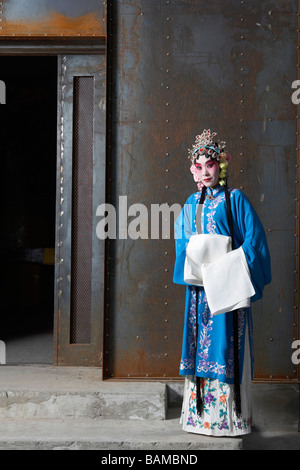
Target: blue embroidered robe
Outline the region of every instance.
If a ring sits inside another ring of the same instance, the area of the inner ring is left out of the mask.
[[[184,282],[184,266],[186,254],[186,249],[190,236],[197,234],[196,221],[196,214],[201,194],[197,192],[189,197],[175,223],[176,257],[173,282],[187,286],[186,291],[185,316],[183,338],[182,355],[179,375],[194,375],[213,379],[232,384],[234,375],[233,350],[233,314],[230,312],[214,316],[210,313],[204,289],[199,287],[198,317],[196,320],[196,290],[194,286],[188,285]],[[271,268],[270,257],[264,229],[253,207],[247,197],[240,190],[229,189],[233,220],[234,240],[235,248],[242,246],[246,257],[255,294],[251,299],[252,302],[262,297],[264,286],[271,281]],[[227,218],[225,194],[224,188],[218,186],[214,189],[208,188],[203,206],[202,217],[202,233],[219,234],[230,236],[230,232]],[[246,323],[248,323],[249,339],[253,375],[252,323],[251,308],[239,309],[239,346],[240,380],[242,379]]]

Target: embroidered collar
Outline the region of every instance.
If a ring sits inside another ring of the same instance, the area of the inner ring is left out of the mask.
[[[223,188],[219,185],[218,185],[214,188],[207,188],[206,195],[206,199],[211,200],[215,199],[219,194],[222,190]]]

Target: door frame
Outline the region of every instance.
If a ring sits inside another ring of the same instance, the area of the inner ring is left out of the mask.
[[[96,232],[96,220],[95,216],[97,206],[105,202],[105,140],[106,118],[105,110],[106,94],[106,78],[105,57],[97,54],[59,54],[58,59],[58,112],[57,135],[57,182],[55,281],[54,354],[54,364],[58,365],[100,367],[102,357],[104,274],[104,240],[97,239]],[[71,341],[72,301],[72,288],[74,284],[72,265],[73,265],[72,243],[74,238],[72,218],[74,177],[73,172],[74,133],[73,124],[74,112],[73,89],[75,77],[89,77],[94,76],[93,142],[92,189],[91,187],[92,199],[91,204],[92,208],[91,235],[90,283],[91,289],[90,297],[91,305],[90,311],[91,331],[90,339],[83,343]]]
[[[97,332],[93,335],[97,342],[97,352],[91,361],[82,360],[86,355],[87,345],[77,344],[72,345],[71,360],[60,361],[60,355],[61,345],[59,341],[59,334],[61,327],[61,314],[60,305],[62,297],[60,282],[60,241],[57,235],[61,221],[61,208],[59,191],[57,191],[56,202],[56,231],[55,254],[54,297],[53,355],[53,365],[102,367],[103,333],[104,286],[105,245],[103,240],[96,240],[97,246],[95,251],[98,257],[95,261],[98,265],[97,271],[100,276],[98,282],[100,287],[98,291],[100,294],[96,300],[97,306]],[[106,39],[102,38],[50,40],[32,39],[12,40],[1,40],[0,56],[50,56],[58,56],[58,81],[60,76],[60,58],[67,55],[99,55],[106,62]],[[100,185],[102,190],[98,192],[99,198],[95,202],[96,206],[105,202],[106,154],[106,65],[101,70],[103,87],[102,94],[101,121],[98,131],[101,135],[101,146],[96,149],[100,164],[101,172],[93,175],[93,185]],[[59,122],[57,122],[57,188],[59,188],[62,175],[60,171],[60,152],[61,138]],[[59,115],[61,111],[61,94],[58,86],[57,106]],[[72,190],[71,184],[68,190]],[[95,233],[92,238],[95,240]],[[100,104],[95,103],[95,107]]]

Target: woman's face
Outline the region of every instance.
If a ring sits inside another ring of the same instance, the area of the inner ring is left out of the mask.
[[[206,187],[211,188],[215,187],[218,183],[220,170],[219,168],[219,164],[216,160],[208,158],[204,155],[200,155],[196,160],[194,164],[197,170],[197,174],[200,180]]]

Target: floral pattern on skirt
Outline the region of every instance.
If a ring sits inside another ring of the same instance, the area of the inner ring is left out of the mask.
[[[183,426],[183,430],[194,433],[219,436],[234,436],[251,433],[250,415],[243,413],[241,419],[237,418],[234,411],[233,396],[233,386],[223,382],[220,382],[216,379],[205,379],[203,385],[203,389],[201,393],[204,399],[204,411],[200,418],[196,408],[196,381],[194,376],[190,376],[186,378],[185,389],[185,398],[182,412],[181,421]],[[242,411],[246,410],[244,406]]]
[[[203,388],[200,393],[203,398],[204,410],[200,418],[197,412],[196,397],[196,377],[192,375],[186,376],[181,417],[180,421],[182,425],[182,429],[188,432],[216,436],[236,436],[251,433],[251,365],[248,332],[246,327],[246,334],[243,373],[241,388],[241,395],[242,415],[240,419],[236,416],[234,408],[234,386],[220,381],[217,379],[205,378],[203,382]]]

